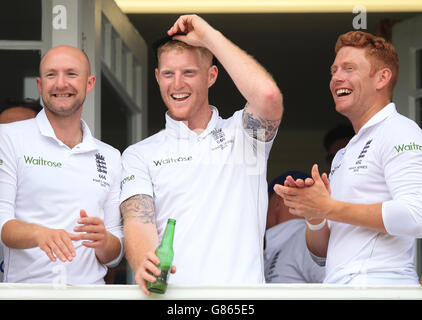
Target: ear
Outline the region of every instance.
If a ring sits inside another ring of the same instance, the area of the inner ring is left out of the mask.
[[[218,70],[217,66],[213,65],[208,69],[208,88],[210,88],[216,81],[218,74]]]
[[[89,76],[88,77],[87,84],[87,88],[86,92],[87,94],[91,92],[95,86],[96,81],[96,77],[95,75],[91,75]]]
[[[159,83],[158,79],[159,79],[158,75],[159,77],[159,72],[158,68],[155,68],[155,76],[157,83]]]
[[[381,90],[388,86],[388,85],[390,82],[392,77],[392,73],[390,69],[388,68],[383,68],[377,72],[377,83],[376,88],[377,90]]]
[[[42,92],[41,78],[39,77],[37,77],[36,80],[37,88],[39,93],[41,94]]]

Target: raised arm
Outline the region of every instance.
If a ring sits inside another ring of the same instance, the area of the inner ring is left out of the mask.
[[[283,102],[282,95],[273,78],[256,60],[226,38],[223,34],[212,27],[204,20],[198,16],[194,15],[188,15],[180,17],[168,31],[170,36],[180,33],[186,34],[172,37],[176,40],[182,41],[194,46],[204,47],[211,51],[228,73],[238,89],[247,101],[244,113],[243,120],[245,129],[252,129],[253,133],[261,129],[264,134],[262,139],[254,133],[255,137],[261,140],[269,141],[273,138],[280,123],[283,111]]]

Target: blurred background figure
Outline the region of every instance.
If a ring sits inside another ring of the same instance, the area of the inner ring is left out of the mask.
[[[0,124],[8,123],[34,118],[42,108],[40,104],[39,100],[27,99],[8,99],[5,105],[0,107]]]
[[[325,134],[323,142],[324,147],[326,151],[326,159],[328,167],[328,174],[331,170],[332,161],[338,150],[344,148],[355,134],[354,130],[351,124],[340,124],[330,130]]]
[[[21,99],[23,100],[9,98],[4,106],[0,107],[0,124],[10,123],[12,122],[30,119],[35,117],[42,108],[38,100],[28,99]],[[3,282],[4,268],[3,249],[0,245],[0,282]]]
[[[286,177],[290,175],[294,179],[305,179],[311,176],[307,174],[299,171],[287,171],[273,180],[269,185],[268,191],[269,195],[269,199],[265,239],[264,260],[265,279],[267,283],[321,283],[325,275],[325,259],[321,259],[311,255],[306,245],[305,232],[306,226],[303,218],[290,214],[288,209],[284,204],[283,199],[274,192],[273,188],[275,184],[283,184]]]

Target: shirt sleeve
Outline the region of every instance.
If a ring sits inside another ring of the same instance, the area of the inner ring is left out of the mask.
[[[124,251],[123,231],[122,224],[122,220],[120,212],[120,191],[121,169],[122,169],[121,164],[120,152],[115,152],[119,154],[114,162],[115,164],[113,167],[113,176],[112,183],[110,187],[110,191],[107,199],[104,205],[104,222],[106,230],[112,234],[119,239],[121,245],[121,249],[119,255],[113,260],[106,264],[106,266],[111,267],[117,266],[123,257]]]
[[[1,232],[5,223],[15,218],[15,201],[17,190],[17,170],[16,153],[12,141],[18,138],[12,139],[9,132],[6,129],[6,125],[0,125],[0,241],[3,245],[1,241]]]
[[[120,203],[135,195],[140,194],[144,194],[153,197],[153,187],[151,179],[147,165],[144,159],[141,154],[141,152],[137,152],[137,149],[133,146],[129,146],[124,152],[122,156],[122,173],[121,188]]]
[[[244,109],[242,110],[236,111],[230,120],[231,120],[231,130],[234,130],[236,137],[237,145],[239,152],[236,156],[241,158],[236,160],[247,165],[248,173],[252,175],[258,175],[266,172],[267,163],[269,156],[275,137],[275,135],[272,140],[266,142],[255,139],[252,131],[243,127],[243,118],[242,120]]]
[[[417,238],[422,237],[422,130],[413,122],[402,124],[399,128],[393,129],[385,139],[381,153],[383,160],[384,174],[387,185],[392,196],[392,200],[383,202],[382,207],[382,216],[385,227],[389,234],[400,236],[409,236]]]

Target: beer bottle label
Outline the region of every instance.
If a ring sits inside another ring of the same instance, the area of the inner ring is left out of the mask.
[[[157,278],[157,282],[162,282],[166,283],[169,277],[169,270],[167,269],[165,270],[161,270],[161,274],[157,277],[155,278]]]

